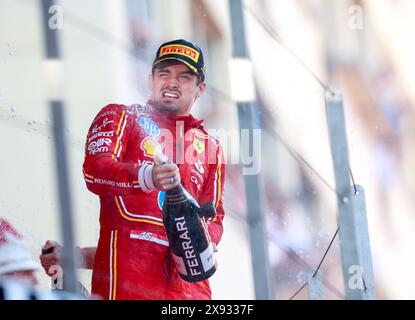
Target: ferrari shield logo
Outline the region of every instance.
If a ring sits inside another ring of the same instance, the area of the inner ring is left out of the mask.
[[[205,142],[204,142],[200,140],[195,137],[193,141],[193,145],[195,149],[199,154],[204,152],[205,148]]]

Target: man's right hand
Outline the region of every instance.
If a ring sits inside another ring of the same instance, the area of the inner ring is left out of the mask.
[[[173,163],[169,163],[161,165],[154,164],[152,175],[155,188],[160,191],[166,191],[171,189],[179,185],[181,180],[180,179],[180,174],[179,169],[177,165]]]
[[[62,247],[58,242],[54,241],[48,240],[42,248],[42,253],[39,258],[42,266],[47,274],[50,276],[53,276],[55,272],[49,272],[50,268],[55,265],[60,266],[61,266],[61,255]]]

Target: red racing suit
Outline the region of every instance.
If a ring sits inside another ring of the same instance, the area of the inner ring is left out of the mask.
[[[162,218],[162,207],[164,192],[151,190],[143,177],[147,169],[154,164],[155,149],[158,144],[167,156],[179,166],[182,184],[191,195],[201,204],[212,202],[216,209],[216,215],[208,221],[208,230],[212,241],[216,247],[223,233],[222,221],[224,217],[223,204],[223,196],[225,172],[222,150],[219,142],[205,131],[200,121],[191,116],[176,117],[159,112],[148,103],[145,107],[139,105],[127,106],[112,104],[103,108],[95,118],[88,133],[85,150],[86,154],[83,169],[84,177],[88,189],[100,197],[100,235],[94,265],[92,279],[92,293],[107,299],[211,299],[211,292],[208,280],[195,283],[189,283],[181,279],[171,258]]]

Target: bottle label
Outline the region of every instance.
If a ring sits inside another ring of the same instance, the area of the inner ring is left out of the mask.
[[[208,247],[200,254],[200,256],[205,273],[206,272],[208,272],[215,264],[215,260],[214,251],[212,243],[210,243]]]
[[[175,218],[176,228],[178,232],[179,238],[179,249],[187,267],[191,275],[191,276],[195,276],[200,275],[201,271],[200,272],[201,267],[198,261],[196,256],[197,252],[190,237],[190,232],[187,226],[186,219],[182,216],[183,217]]]

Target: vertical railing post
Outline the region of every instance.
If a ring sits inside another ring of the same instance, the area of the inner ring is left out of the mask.
[[[54,12],[54,9],[62,9],[52,0],[41,0],[41,5],[42,21],[44,33],[45,54],[46,58],[45,65],[47,81],[49,106],[53,121],[53,130],[55,159],[54,159],[58,181],[58,189],[60,216],[60,228],[63,240],[62,266],[63,270],[63,290],[70,292],[77,293],[77,279],[74,246],[73,226],[72,219],[73,215],[72,210],[72,205],[69,182],[67,151],[67,143],[65,140],[65,129],[64,106],[62,89],[62,59],[61,48],[59,44],[59,33],[62,32],[51,23],[51,17],[50,12]]]
[[[241,130],[248,130],[251,143],[243,143],[242,138],[240,143],[242,157],[254,149],[253,143],[261,143],[254,139],[255,135],[255,131],[253,123],[253,102],[255,99],[255,92],[250,59],[246,42],[243,9],[241,0],[229,0],[229,5],[231,25],[233,57],[231,75],[231,84],[233,88],[232,92],[233,100],[237,103],[239,126]],[[261,197],[261,182],[259,172],[244,173],[246,201],[249,226],[251,252],[255,291],[256,299],[268,300],[273,298],[273,282],[270,274],[268,254],[268,245],[265,224],[265,217]],[[253,166],[260,161],[260,154],[253,153]],[[246,171],[244,167],[242,172]]]
[[[341,92],[336,89],[332,88],[326,90],[326,108],[327,118],[337,193],[338,215],[339,233],[342,261],[343,275],[346,293],[346,298],[351,300],[374,299],[372,266],[371,265],[369,240],[367,229],[367,220],[364,208],[363,191],[359,198],[359,192],[350,182],[350,171],[344,109],[343,104],[343,98]],[[367,286],[364,284],[369,281],[371,293],[367,295]],[[362,244],[364,240],[368,245]],[[367,263],[370,259],[370,265]]]

